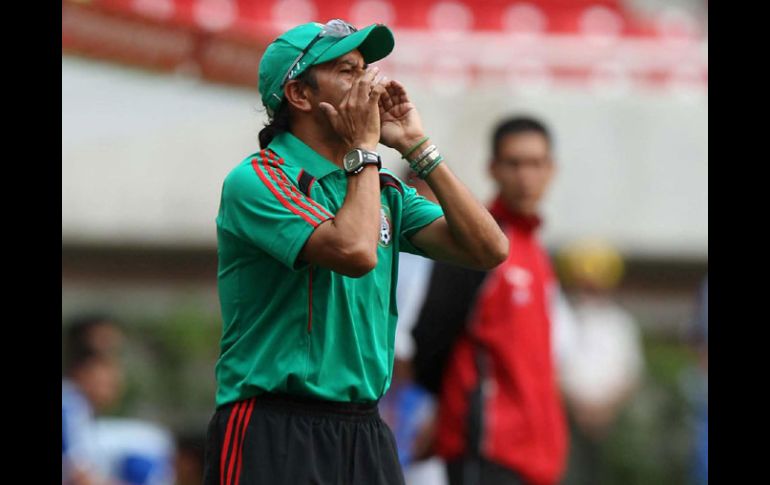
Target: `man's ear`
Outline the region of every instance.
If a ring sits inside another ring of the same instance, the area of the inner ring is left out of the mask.
[[[494,180],[496,179],[496,167],[497,167],[495,158],[492,158],[488,161],[487,166],[487,172],[490,178]]]
[[[284,86],[284,95],[287,102],[299,111],[310,112],[312,108],[312,105],[308,95],[310,91],[310,87],[303,83],[297,80],[291,80]]]

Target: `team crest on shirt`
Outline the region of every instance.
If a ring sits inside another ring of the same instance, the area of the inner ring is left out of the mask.
[[[528,269],[514,265],[507,269],[505,273],[505,278],[511,287],[511,297],[513,302],[517,305],[527,305],[531,300],[531,285],[533,281],[533,275]]]
[[[387,247],[391,244],[392,238],[392,231],[391,216],[390,212],[388,208],[382,205],[381,210],[381,214],[380,235],[378,244],[382,247]]]

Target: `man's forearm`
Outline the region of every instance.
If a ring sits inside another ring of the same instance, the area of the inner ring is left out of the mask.
[[[379,235],[380,207],[379,180],[377,168],[369,164],[361,173],[349,177],[346,197],[342,205],[333,218],[317,227],[308,240],[300,255],[303,260],[332,270],[350,277],[360,277],[372,270],[377,265],[377,243]]]
[[[419,115],[414,105],[410,102],[404,86],[392,79],[387,85],[380,103],[382,124],[380,142],[397,150],[412,163],[415,169],[423,172],[430,171],[426,179],[443,209],[445,217],[428,225],[412,235],[411,241],[431,258],[480,269],[490,269],[505,261],[508,253],[508,241],[488,211],[477,201],[463,184],[454,176],[446,165],[441,163],[435,169],[431,164],[436,162],[435,152],[425,151],[431,144],[425,135]]]
[[[358,244],[376,254],[377,243],[379,236],[380,212],[381,207],[378,170],[373,165],[367,165],[361,173],[348,177],[347,191],[343,204],[336,214],[333,223],[342,240]]]
[[[467,188],[451,171],[445,163],[441,163],[427,176],[426,181],[434,192],[444,212],[447,224],[456,243],[464,249],[483,267],[490,268],[496,266],[506,259],[508,251],[508,243],[507,239],[492,216],[482,204],[477,201]]]

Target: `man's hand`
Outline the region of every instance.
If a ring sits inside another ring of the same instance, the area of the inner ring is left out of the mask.
[[[421,120],[416,108],[410,101],[403,85],[393,79],[385,83],[385,91],[379,99],[379,114],[381,122],[381,137],[380,142],[389,147],[394,148],[403,154],[408,150],[424,136]]]
[[[381,95],[385,92],[385,88],[379,84],[373,84],[373,80],[379,71],[378,67],[369,67],[364,74],[354,81],[351,88],[337,108],[326,102],[319,103],[319,107],[328,117],[332,126],[350,148],[360,148],[375,151],[380,138],[380,114],[377,106]]]

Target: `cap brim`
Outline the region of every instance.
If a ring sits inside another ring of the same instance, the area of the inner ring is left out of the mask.
[[[386,26],[382,24],[374,24],[358,31],[344,38],[324,51],[312,64],[315,65],[327,62],[342,56],[356,49],[361,53],[366,63],[373,63],[387,56],[394,49],[394,37],[390,29]]]

